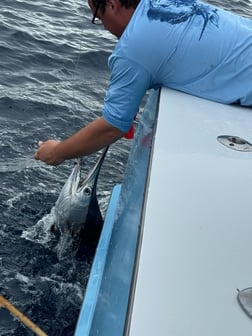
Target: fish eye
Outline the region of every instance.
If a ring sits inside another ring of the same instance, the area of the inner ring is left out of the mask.
[[[88,196],[91,195],[92,190],[91,189],[90,187],[85,187],[83,191],[84,191],[84,194]]]

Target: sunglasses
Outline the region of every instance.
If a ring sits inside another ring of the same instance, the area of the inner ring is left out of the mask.
[[[93,17],[91,21],[92,24],[96,24],[97,25],[102,24],[102,22],[100,18],[98,17],[97,16],[99,10],[101,5],[101,1],[99,1],[95,9],[95,11]]]

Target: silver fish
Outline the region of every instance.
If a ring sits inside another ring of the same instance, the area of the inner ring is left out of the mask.
[[[100,157],[91,171],[84,179],[81,179],[81,175],[82,159],[78,160],[70,175],[64,185],[61,191],[54,207],[55,223],[50,229],[54,232],[59,231],[60,235],[68,234],[70,233],[73,237],[80,236],[84,229],[96,235],[100,233],[102,227],[103,221],[97,199],[96,190],[97,182],[100,170],[109,147],[106,147],[103,151]]]

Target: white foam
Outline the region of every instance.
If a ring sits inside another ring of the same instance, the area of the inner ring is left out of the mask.
[[[22,282],[27,284],[29,281],[29,277],[26,276],[18,272],[15,276],[16,279]]]
[[[53,235],[51,231],[51,228],[54,223],[55,225],[55,214],[54,210],[55,208],[53,207],[50,213],[45,215],[44,217],[37,222],[34,226],[30,227],[22,232],[21,237],[27,240],[45,245],[52,239]]]

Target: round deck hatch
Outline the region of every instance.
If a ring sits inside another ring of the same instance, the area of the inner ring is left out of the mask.
[[[238,136],[228,135],[221,135],[217,137],[217,139],[220,143],[229,148],[234,150],[247,152],[252,151],[252,144],[250,143],[246,140]]]
[[[252,287],[241,290],[241,291],[237,289],[238,291],[238,293],[237,298],[240,305],[244,312],[251,318],[252,318]]]

